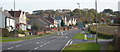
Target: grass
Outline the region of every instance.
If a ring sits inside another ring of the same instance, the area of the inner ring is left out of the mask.
[[[72,38],[75,39],[84,39],[84,35],[86,35],[82,33],[78,33]],[[96,40],[93,38],[86,38],[89,40]]]
[[[114,43],[110,42],[108,44],[107,50],[114,50],[113,44]]]
[[[109,43],[108,44],[108,45],[106,49],[110,51],[106,51],[109,52],[115,52],[115,50],[113,46],[113,43],[111,42]]]
[[[85,31],[85,33],[91,33],[89,31]]]
[[[80,44],[75,44],[64,47],[66,48],[61,52],[77,52],[77,51],[80,52],[99,52],[101,48],[101,45],[100,44],[92,43],[78,43]],[[90,51],[90,50],[94,50],[95,51]],[[69,50],[70,50],[71,51],[69,51]],[[75,51],[72,51],[73,50]]]
[[[12,37],[0,37],[0,39],[7,39]]]
[[[7,42],[16,41],[20,41],[24,40],[33,39],[38,37],[42,37],[47,35],[51,35],[55,33],[46,33],[42,35],[36,35],[25,37],[18,38],[14,38],[10,37],[12,38],[8,37],[0,37],[2,39],[7,39],[5,40],[0,40],[0,42]],[[9,40],[9,38],[10,38],[10,39]]]

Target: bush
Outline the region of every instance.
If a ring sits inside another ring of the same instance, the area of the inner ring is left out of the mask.
[[[9,37],[10,35],[10,31],[9,33],[8,29],[4,28],[1,28],[2,32],[2,37]]]
[[[25,32],[20,29],[16,31],[18,32],[16,33],[21,34],[25,34]]]
[[[98,37],[104,39],[109,39],[113,38],[113,35],[111,35],[107,33],[98,32]],[[90,30],[90,33],[95,34],[96,34],[96,31]]]

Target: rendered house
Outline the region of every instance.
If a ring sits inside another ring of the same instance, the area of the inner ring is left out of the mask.
[[[16,29],[20,29],[24,31],[28,30],[27,29],[27,27],[26,16],[25,12],[21,11],[14,11],[10,10],[12,11],[8,11],[11,15],[12,16],[13,16],[16,21],[15,23],[16,25]]]
[[[61,16],[57,16],[55,17],[54,18],[54,26],[57,27],[61,27],[62,17]]]
[[[0,24],[0,28],[6,28],[10,31],[9,32],[14,30],[15,28],[15,21],[11,15],[9,14],[7,10],[3,11],[2,10],[1,8],[0,13],[0,22],[1,20]]]
[[[63,19],[66,26],[75,25],[78,23],[76,22],[77,20],[77,18],[71,17],[64,17]]]

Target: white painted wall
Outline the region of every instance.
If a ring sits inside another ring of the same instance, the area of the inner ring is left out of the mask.
[[[13,26],[11,27],[15,28],[15,20],[11,18],[8,18],[11,16],[7,16],[9,15],[9,13],[6,15],[5,13],[7,13],[1,10],[0,11],[0,28],[4,28],[8,27],[6,28],[10,31],[14,30],[9,26]],[[6,26],[5,26],[5,25],[6,25]]]
[[[25,30],[27,30],[27,26],[24,24],[27,24],[26,19],[26,14],[24,12],[24,15],[22,11],[19,18],[19,23],[23,23],[21,24],[20,25],[20,29]]]
[[[0,8],[0,28],[2,28],[2,8]]]
[[[24,12],[24,15],[22,11],[19,18],[19,23],[22,23],[27,24],[26,21],[26,14]]]
[[[0,11],[0,12],[0,28],[5,28],[5,17],[7,16],[3,15],[2,11]]]
[[[118,11],[120,11],[120,0],[118,3]]]

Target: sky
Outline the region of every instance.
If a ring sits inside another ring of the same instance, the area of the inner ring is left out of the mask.
[[[15,0],[16,2],[16,10],[22,10],[27,12],[31,12],[30,13],[35,10],[39,10],[54,9],[71,9],[72,10],[78,8],[77,2],[78,3],[80,3],[80,9],[82,9],[86,8],[90,9],[93,8],[91,9],[95,8],[95,0]],[[118,11],[118,3],[120,0],[97,0],[98,2],[98,12],[100,12],[104,10],[105,9],[112,9],[114,11]],[[14,0],[0,0],[0,7],[3,7],[3,9],[10,10],[14,8],[14,2],[13,4]]]

